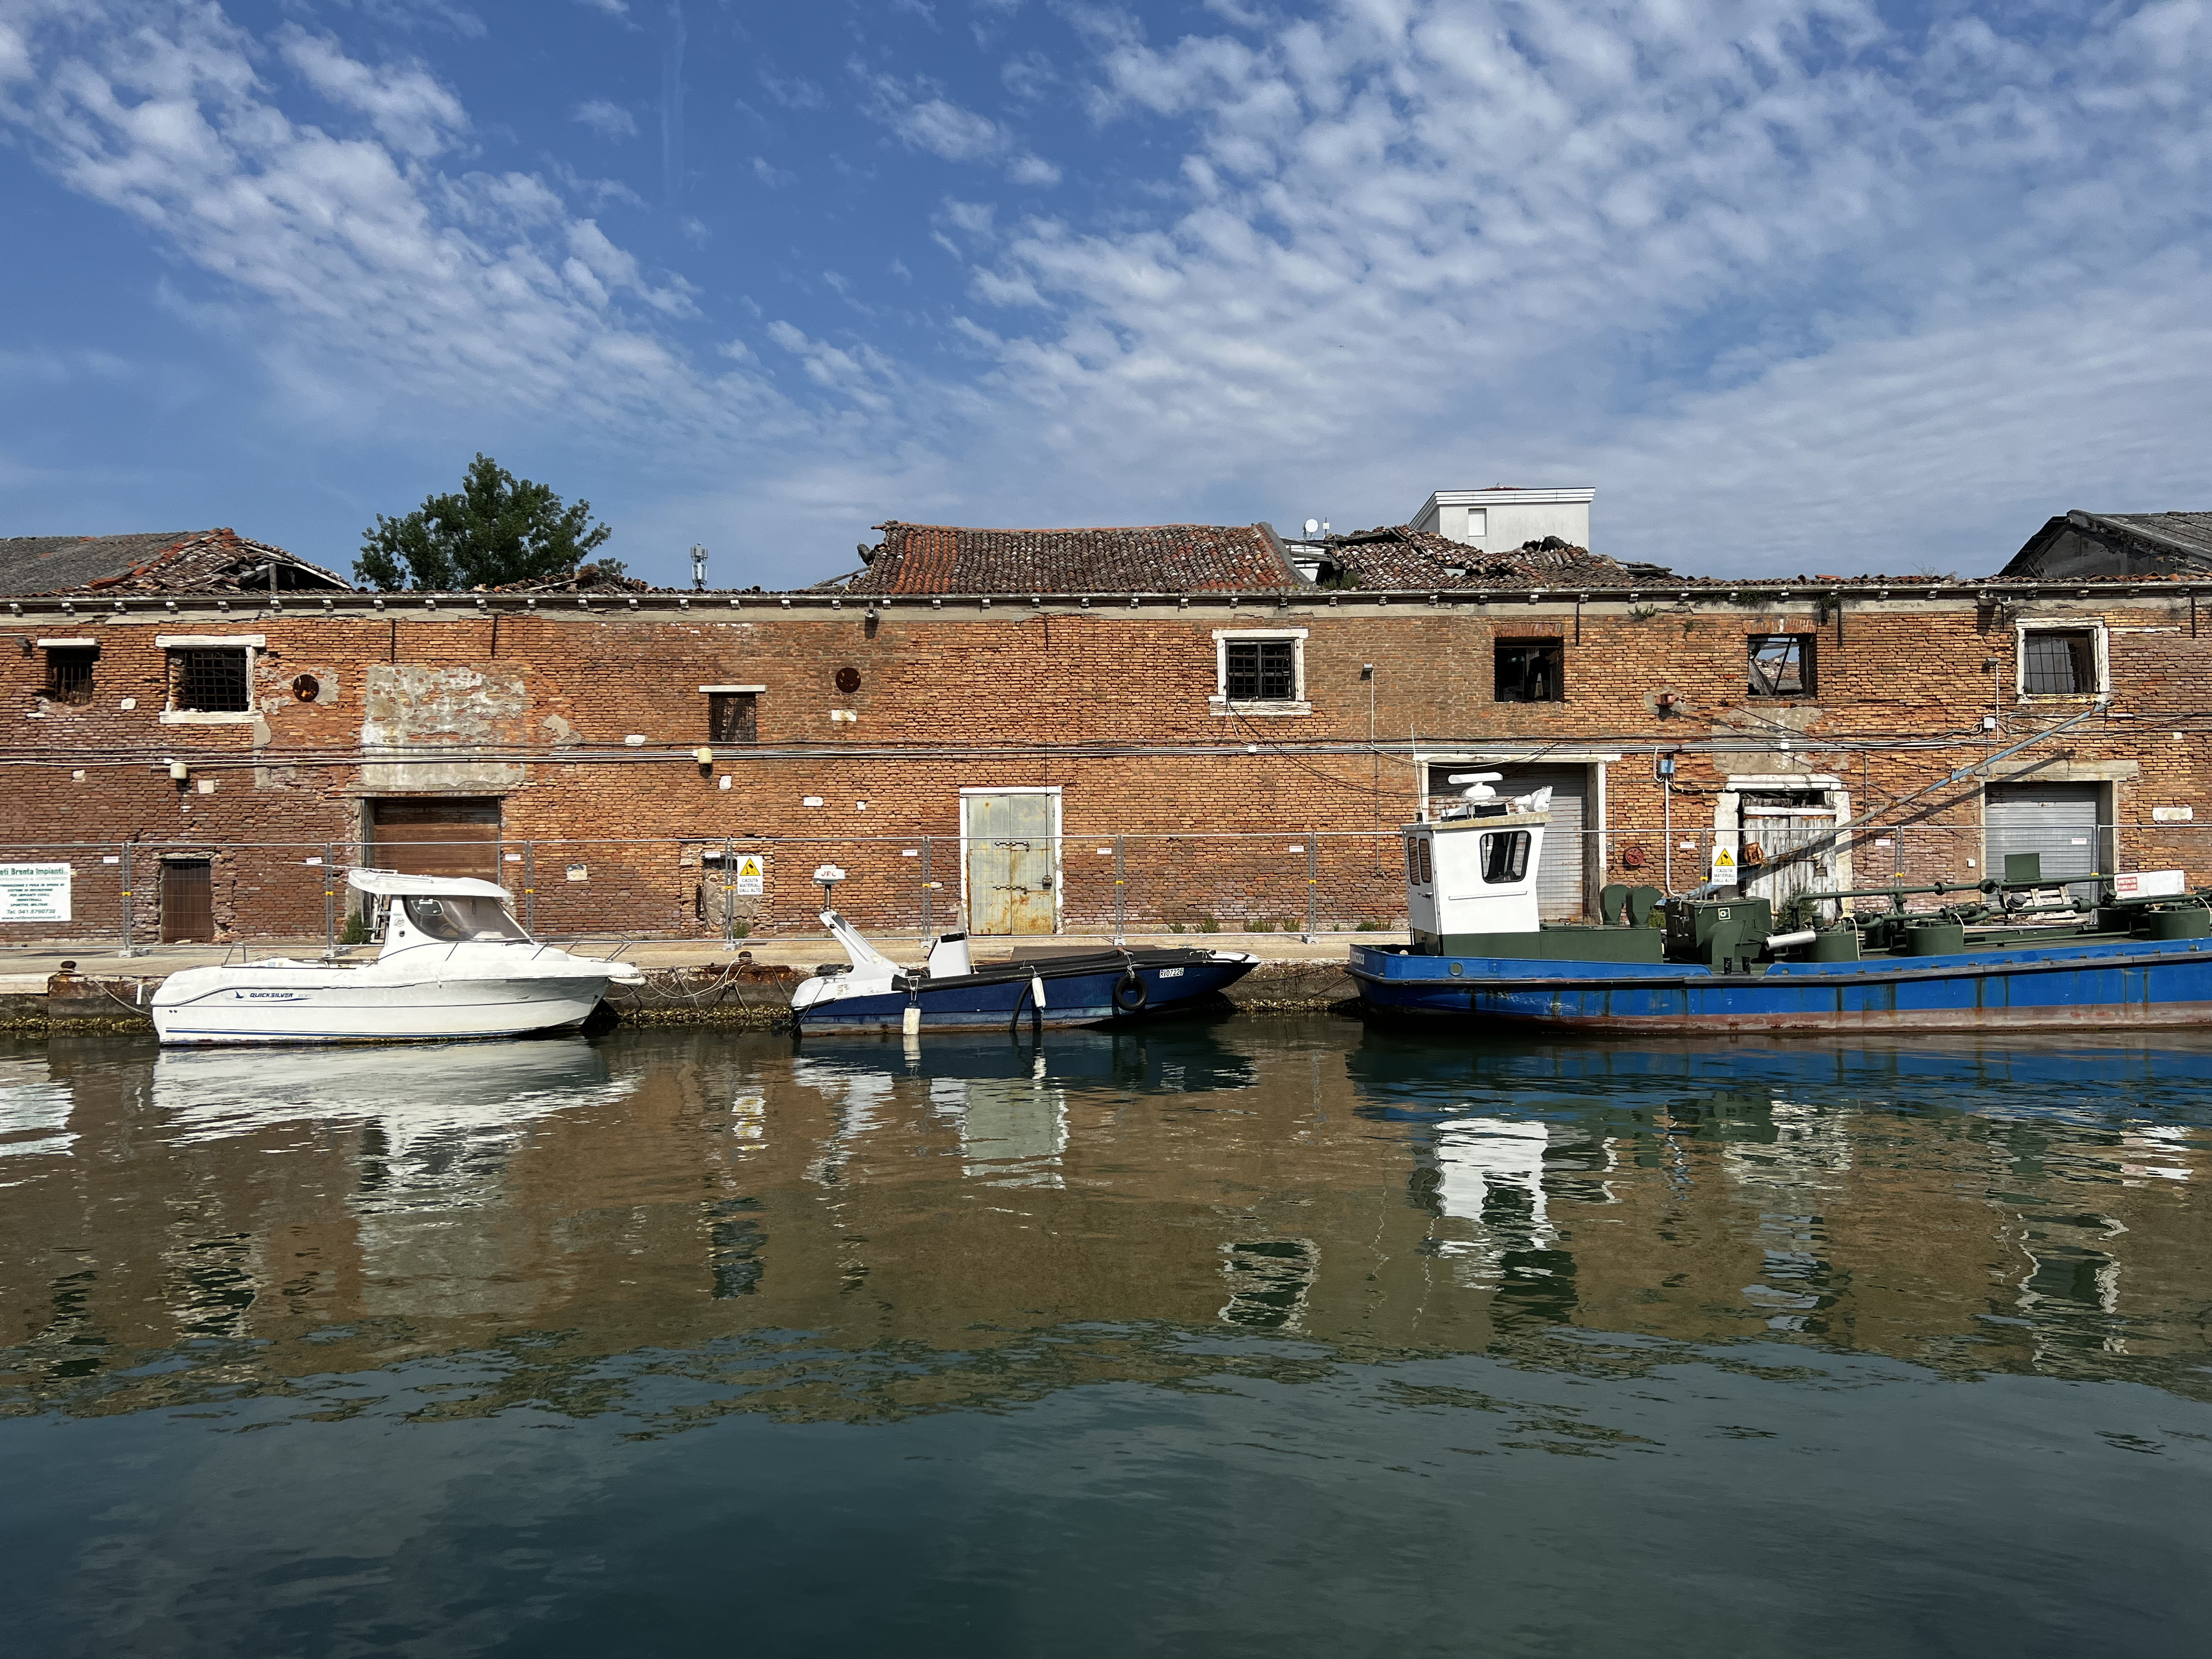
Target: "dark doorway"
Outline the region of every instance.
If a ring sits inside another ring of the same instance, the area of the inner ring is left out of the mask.
[[[500,877],[501,803],[496,799],[444,798],[374,800],[368,803],[369,862],[373,866],[409,874],[443,877],[474,877],[497,882]]]
[[[167,860],[162,863],[160,898],[160,936],[162,942],[210,942],[216,937],[212,913],[212,866],[210,859]]]

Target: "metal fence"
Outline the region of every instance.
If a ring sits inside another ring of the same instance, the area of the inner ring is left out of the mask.
[[[526,927],[546,938],[663,937],[735,945],[745,939],[819,933],[817,868],[835,866],[834,903],[860,927],[890,936],[967,929],[982,933],[1031,931],[1099,936],[1212,933],[1315,934],[1403,927],[1406,884],[1400,831],[1060,834],[1036,862],[1040,886],[1018,919],[994,908],[995,844],[957,836],[574,838],[410,844],[410,854],[447,853],[497,877]],[[61,940],[130,951],[169,939],[342,940],[359,903],[343,879],[362,849],[343,842],[185,841],[0,844],[0,944]],[[1752,893],[1779,898],[1807,887],[1972,884],[1990,875],[1980,824],[1866,825],[1822,846],[1764,848],[1755,832],[1617,824],[1547,846],[1546,860],[1579,860],[1584,878],[1554,910],[1559,920],[1593,912],[1607,885],[1648,885],[1682,894],[1729,876]],[[2044,868],[2052,887],[2093,872],[2183,869],[2191,882],[2212,881],[2212,825],[2120,823],[2050,848]]]

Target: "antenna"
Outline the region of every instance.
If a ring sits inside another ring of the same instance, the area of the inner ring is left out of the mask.
[[[1322,528],[1321,520],[1310,517],[1304,523],[1304,534],[1310,540],[1318,536]]]
[[[704,591],[708,557],[708,550],[702,544],[695,544],[690,550],[693,583],[695,591]]]

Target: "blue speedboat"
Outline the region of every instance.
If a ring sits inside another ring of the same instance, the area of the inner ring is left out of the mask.
[[[1779,932],[1768,900],[1716,894],[1629,904],[1620,891],[1601,926],[1544,926],[1535,920],[1535,877],[1548,818],[1546,799],[1494,800],[1481,788],[1458,811],[1405,830],[1410,946],[1353,945],[1347,967],[1372,1011],[1476,1019],[1502,1027],[1616,1034],[1801,1033],[2094,1029],[2212,1024],[2212,910],[2176,871],[2095,878],[2096,902],[2085,911],[2070,897],[2038,902],[2044,882],[2034,854],[2009,859],[2003,881],[1807,893],[1792,899]],[[1846,902],[1887,901],[1887,908],[1847,910]],[[1933,896],[1936,907],[1909,908],[1907,898]]]
[[[790,1007],[801,1030],[926,1032],[1104,1024],[1189,1008],[1214,996],[1251,970],[1260,958],[1248,953],[1190,949],[1123,947],[977,964],[972,961],[964,933],[945,934],[933,942],[924,968],[904,969],[879,952],[833,909],[822,912],[821,921],[846,951],[850,962],[823,969],[795,987]]]

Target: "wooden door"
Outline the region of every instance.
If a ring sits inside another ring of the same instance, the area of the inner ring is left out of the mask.
[[[164,860],[161,867],[160,897],[160,937],[162,942],[208,942],[216,938],[212,911],[212,867],[210,860]]]
[[[498,799],[448,798],[432,799],[382,799],[370,803],[371,866],[406,874],[500,879],[501,807]]]
[[[1056,798],[1039,793],[966,796],[967,871],[969,930],[976,934],[1051,934],[1057,930],[1057,883]]]

